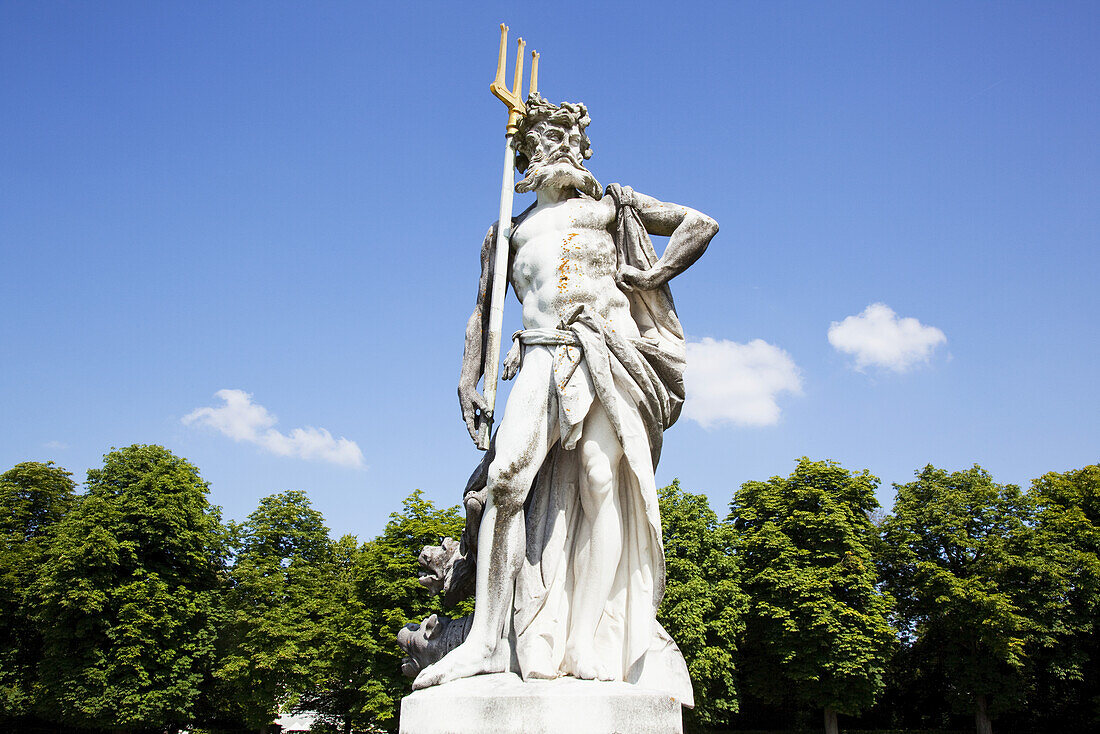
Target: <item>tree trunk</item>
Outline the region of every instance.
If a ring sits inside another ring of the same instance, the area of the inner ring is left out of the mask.
[[[983,695],[979,695],[976,699],[975,714],[976,734],[992,734],[992,728],[987,709],[987,698]]]
[[[352,722],[350,714],[349,714],[344,717],[344,723],[343,730],[344,734],[351,734],[352,728]]]
[[[826,707],[824,710],[824,724],[825,734],[838,734],[837,712],[833,708]]]

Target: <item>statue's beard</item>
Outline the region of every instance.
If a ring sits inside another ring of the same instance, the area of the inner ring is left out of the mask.
[[[525,178],[515,185],[515,192],[525,193],[547,188],[555,189],[572,188],[597,200],[602,199],[602,187],[590,171],[567,156],[559,156],[552,162],[543,162],[533,161],[529,164]]]

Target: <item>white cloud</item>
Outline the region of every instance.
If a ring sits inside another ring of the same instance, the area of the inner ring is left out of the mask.
[[[218,407],[200,407],[181,419],[185,425],[198,424],[208,426],[237,441],[252,443],[274,454],[329,462],[345,466],[364,467],[363,453],[355,442],[345,438],[335,439],[327,429],[313,427],[295,428],[287,435],[273,428],[278,419],[263,406],[252,402],[252,395],[238,389],[221,389],[214,395],[225,403]]]
[[[745,344],[706,337],[700,341],[687,343],[687,365],[685,379],[687,394],[684,415],[705,428],[726,424],[749,426],[775,425],[780,418],[780,408],[776,401],[778,393],[801,394],[801,379],[799,369],[787,352],[758,338]]]
[[[842,352],[855,355],[855,368],[861,371],[870,366],[880,367],[899,372],[905,372],[916,364],[927,362],[937,346],[947,341],[943,331],[935,327],[923,325],[914,317],[900,318],[888,305],[881,303],[872,303],[859,315],[849,316],[840,322],[832,322],[828,331],[828,340],[833,347]]]
[[[68,448],[68,444],[57,440],[52,440],[45,443],[44,446],[45,448],[57,450],[64,450]]]

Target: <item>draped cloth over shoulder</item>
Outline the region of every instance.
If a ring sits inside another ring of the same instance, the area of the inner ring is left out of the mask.
[[[663,431],[677,421],[683,402],[684,337],[668,287],[626,293],[641,338],[625,338],[606,327],[602,319],[586,307],[578,308],[555,329],[529,330],[515,335],[523,349],[544,348],[554,351],[554,386],[558,399],[561,438],[542,463],[525,508],[527,546],[524,563],[516,582],[510,640],[514,645],[514,662],[523,678],[555,676],[562,668],[568,634],[570,601],[575,589],[574,569],[575,545],[583,512],[578,493],[580,474],[577,447],[585,416],[595,399],[604,406],[625,453],[616,475],[623,544],[612,591],[596,628],[596,653],[602,661],[618,661],[619,679],[666,692],[688,706],[693,704],[691,684],[681,652],[654,617],[664,592],[664,558],[654,470],[660,456]],[[646,270],[658,262],[653,246],[633,204],[633,190],[613,184],[606,190],[618,207],[613,234],[619,262]]]

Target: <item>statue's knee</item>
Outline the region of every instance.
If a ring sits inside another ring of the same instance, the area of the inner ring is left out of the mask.
[[[486,479],[487,485],[490,489],[497,485],[508,483],[514,476],[518,469],[518,463],[504,456],[497,454],[490,463],[486,471]]]
[[[584,467],[589,492],[601,496],[610,493],[614,478],[614,474],[608,461],[596,459],[598,460],[586,461]]]
[[[487,474],[487,486],[495,495],[498,488],[511,484],[517,473],[518,468],[514,462],[498,461],[491,462]]]
[[[525,493],[519,485],[521,480],[520,467],[514,463],[493,462],[488,471],[488,486],[492,496],[494,505],[498,508],[498,512],[510,513],[522,509]]]
[[[516,487],[509,485],[498,485],[493,491],[493,500],[498,512],[507,515],[517,513],[522,511],[524,503],[524,493],[520,492]]]

